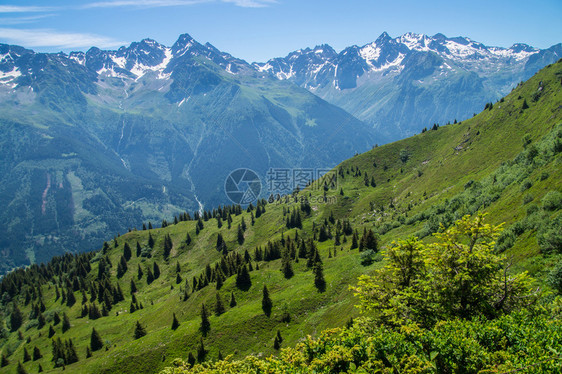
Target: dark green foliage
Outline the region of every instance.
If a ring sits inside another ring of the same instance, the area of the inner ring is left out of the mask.
[[[103,346],[103,342],[100,335],[99,334],[95,328],[93,328],[90,337],[90,350],[94,352],[101,349]]]
[[[215,311],[215,315],[219,316],[225,312],[225,308],[221,297],[218,291],[216,294]]]
[[[10,315],[10,323],[11,331],[15,331],[19,329],[22,325],[23,321],[23,315],[17,304],[14,303],[13,307],[12,312]]]
[[[163,253],[164,259],[168,259],[170,254],[173,247],[173,243],[171,238],[169,234],[165,236],[164,243]]]
[[[18,374],[27,374],[27,372],[21,363],[22,362],[19,362],[17,367],[16,372]]]
[[[141,322],[137,321],[136,324],[134,332],[134,339],[139,339],[145,336],[147,333],[145,329],[140,323]]]
[[[62,326],[62,332],[64,333],[70,329],[71,327],[70,321],[68,315],[65,313],[63,313]]]
[[[244,232],[241,227],[242,226],[238,225],[237,236],[237,240],[239,245],[241,245],[243,244],[245,239],[244,236]]]
[[[177,314],[173,313],[173,319],[171,328],[172,330],[176,330],[179,326],[180,324],[176,317],[176,315]]]
[[[206,304],[202,304],[200,316],[201,316],[201,319],[200,330],[203,336],[207,336],[208,332],[210,331],[211,327],[209,319],[209,314],[205,305]]]
[[[49,326],[48,337],[51,338],[55,335],[55,331],[52,325]]]
[[[43,357],[38,347],[36,345],[33,350],[33,361],[36,361]]]
[[[149,231],[148,245],[152,250],[154,247],[155,242],[153,237],[152,236],[150,232]]]
[[[31,360],[31,358],[29,352],[28,352],[26,347],[24,347],[23,350],[23,362],[27,362]]]
[[[272,309],[273,305],[272,301],[269,295],[269,292],[265,284],[262,293],[262,309],[265,315],[269,317],[271,314]]]
[[[197,348],[197,361],[200,362],[200,363],[205,361],[208,351],[206,350],[204,345],[203,338],[202,339],[201,337],[200,342]]]
[[[159,278],[160,276],[160,269],[157,263],[155,262],[154,261],[153,268],[153,275],[155,280]]]
[[[9,361],[4,353],[3,352],[0,360],[0,368],[9,365]]]
[[[314,276],[314,282],[315,286],[319,292],[324,292],[326,288],[326,283],[324,277],[323,268],[323,264],[320,262],[316,262],[313,268]]]
[[[230,304],[229,304],[231,308],[235,307],[237,304],[234,293],[235,292],[231,292]]]
[[[192,367],[195,365],[196,361],[196,360],[192,352],[189,352],[188,359],[187,361],[191,368]]]
[[[236,281],[236,285],[240,290],[247,291],[251,286],[251,278],[248,269],[246,265],[242,265],[239,269],[237,274]]]
[[[129,244],[126,242],[124,246],[123,255],[126,261],[129,261],[132,256],[132,252]]]

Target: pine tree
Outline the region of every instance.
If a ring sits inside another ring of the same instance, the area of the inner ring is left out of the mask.
[[[238,244],[241,245],[243,244],[245,239],[244,236],[244,232],[241,227],[242,226],[238,225],[237,238]]]
[[[202,332],[203,336],[207,336],[208,332],[210,331],[211,327],[209,319],[209,315],[205,305],[203,302],[201,309],[201,320],[200,331]]]
[[[132,278],[131,277],[130,286],[130,291],[131,295],[132,295],[137,292],[137,288],[136,284]]]
[[[154,239],[149,231],[148,245],[152,250],[153,248],[155,243]]]
[[[158,264],[155,262],[154,261],[153,268],[153,275],[155,280],[159,278],[160,276],[160,270]]]
[[[203,338],[201,338],[200,341],[200,343],[197,349],[197,359],[200,363],[204,362],[207,354],[208,353],[204,345]]]
[[[139,242],[137,240],[136,245],[136,256],[139,257],[141,256],[142,249]]]
[[[352,244],[350,248],[353,249],[358,248],[358,235],[356,230],[355,230],[352,237]]]
[[[54,330],[52,325],[50,325],[48,333],[48,337],[51,338],[55,335],[55,330]]]
[[[145,329],[140,323],[138,320],[136,323],[136,326],[134,332],[134,339],[139,339],[146,335],[147,333]]]
[[[19,329],[21,326],[23,322],[23,315],[21,311],[18,307],[17,304],[14,303],[13,309],[11,314],[10,317],[10,323],[11,331],[15,331]]]
[[[40,363],[38,366],[38,373],[42,373],[43,371],[43,369]]]
[[[219,316],[225,312],[225,308],[220,295],[218,291],[216,294],[215,313],[218,317]]]
[[[294,273],[292,266],[291,259],[287,250],[283,250],[282,260],[281,265],[281,270],[283,273],[286,279],[291,279],[289,278],[293,277]]]
[[[24,363],[30,361],[31,359],[31,358],[28,352],[26,347],[24,347],[23,352],[23,361]]]
[[[164,247],[163,251],[164,259],[168,259],[170,254],[173,247],[173,243],[171,238],[169,234],[165,236],[164,243]]]
[[[17,374],[27,374],[27,372],[23,366],[21,362],[18,362],[18,365],[16,371]]]
[[[62,332],[64,333],[69,330],[71,326],[69,318],[67,314],[65,313],[63,313],[62,326]]]
[[[89,346],[87,346],[86,351],[86,358],[88,358],[92,357],[92,353]]]
[[[95,352],[103,347],[103,343],[101,338],[99,334],[96,330],[97,329],[93,328],[91,333],[90,340],[90,347],[91,351]]]
[[[36,345],[33,350],[33,361],[36,361],[43,357],[42,356],[40,351],[38,347]]]
[[[190,367],[193,367],[195,365],[196,361],[196,360],[192,352],[190,352],[188,356],[188,365],[189,363]]]
[[[315,278],[314,283],[319,292],[324,292],[326,288],[326,283],[324,277],[323,270],[323,266],[321,262],[317,262],[314,266],[313,270]]]
[[[236,279],[236,284],[239,289],[246,291],[251,287],[251,278],[248,269],[246,265],[243,265],[239,268]]]
[[[237,304],[234,293],[232,290],[231,294],[230,303],[230,307],[232,308],[236,306]]]
[[[270,298],[268,289],[267,288],[265,284],[262,293],[262,309],[265,315],[269,317],[271,314],[273,304]]]
[[[176,330],[179,326],[180,324],[176,317],[175,313],[173,313],[173,319],[171,328],[172,330]]]
[[[129,261],[132,255],[131,249],[129,244],[127,243],[125,243],[124,248],[123,255],[126,261]]]
[[[0,368],[9,365],[9,361],[4,353],[2,353],[2,356],[0,362]]]
[[[149,266],[147,269],[147,284],[151,285],[150,284],[154,281],[154,276]]]

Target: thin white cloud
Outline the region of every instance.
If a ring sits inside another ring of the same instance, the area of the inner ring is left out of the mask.
[[[273,4],[277,3],[277,1],[275,0],[221,0],[224,2],[228,3],[232,3],[237,6],[242,7],[252,8],[267,7]]]
[[[46,14],[42,15],[33,16],[21,17],[0,17],[0,25],[14,25],[21,24],[32,23],[44,18],[49,17],[55,15],[53,14]]]
[[[4,5],[0,5],[0,13],[17,13],[40,12],[48,12],[53,10],[56,8],[51,7],[29,6],[24,6]]]
[[[94,34],[78,33],[66,33],[48,29],[24,29],[0,28],[0,39],[11,43],[28,47],[54,47],[64,49],[87,47],[96,46],[102,48],[107,48],[120,46],[126,44],[126,42],[119,41],[112,38]]]
[[[126,7],[149,8],[161,7],[182,6],[187,6],[199,4],[212,2],[214,0],[117,0],[113,1],[107,1],[95,2],[86,4],[82,7],[87,9],[92,8],[107,8]]]
[[[107,1],[101,1],[89,3],[82,6],[83,9],[100,8],[134,7],[139,8],[153,8],[162,7],[185,6],[190,6],[205,3],[215,3],[217,0],[109,0]],[[277,3],[277,0],[218,0],[220,2],[233,4],[240,7],[265,7]]]

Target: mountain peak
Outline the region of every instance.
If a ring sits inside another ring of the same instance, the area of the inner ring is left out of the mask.
[[[376,39],[375,43],[378,45],[385,44],[391,40],[393,40],[392,39],[389,34],[385,31]]]

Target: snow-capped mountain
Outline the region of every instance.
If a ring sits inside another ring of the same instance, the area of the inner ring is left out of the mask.
[[[201,44],[185,33],[170,48],[149,39],[110,52],[91,47],[86,53],[54,54],[37,53],[21,47],[0,44],[0,194],[0,220],[6,224],[0,227],[0,274],[13,266],[27,264],[33,260],[42,261],[69,250],[88,250],[100,245],[103,240],[149,220],[155,223],[182,211],[199,209],[200,203],[210,207],[229,202],[223,187],[229,172],[241,168],[250,168],[264,178],[269,168],[329,168],[358,152],[365,151],[379,141],[373,128],[295,84],[283,82],[260,72],[249,64],[217,49],[209,44]],[[264,183],[262,197],[268,197],[267,187]],[[338,134],[327,139],[325,134]]]
[[[350,46],[337,54],[328,44],[296,51],[283,58],[275,58],[265,63],[254,63],[255,67],[282,80],[291,80],[332,103],[345,109],[359,118],[373,124],[390,140],[410,135],[435,122],[442,123],[455,118],[465,118],[480,110],[485,102],[497,99],[505,94],[517,83],[528,78],[545,65],[556,61],[562,57],[562,45],[558,44],[546,50],[540,50],[524,44],[515,44],[509,48],[491,47],[464,37],[449,38],[442,34],[432,36],[410,33],[394,38],[383,32],[374,42],[361,46]]]

